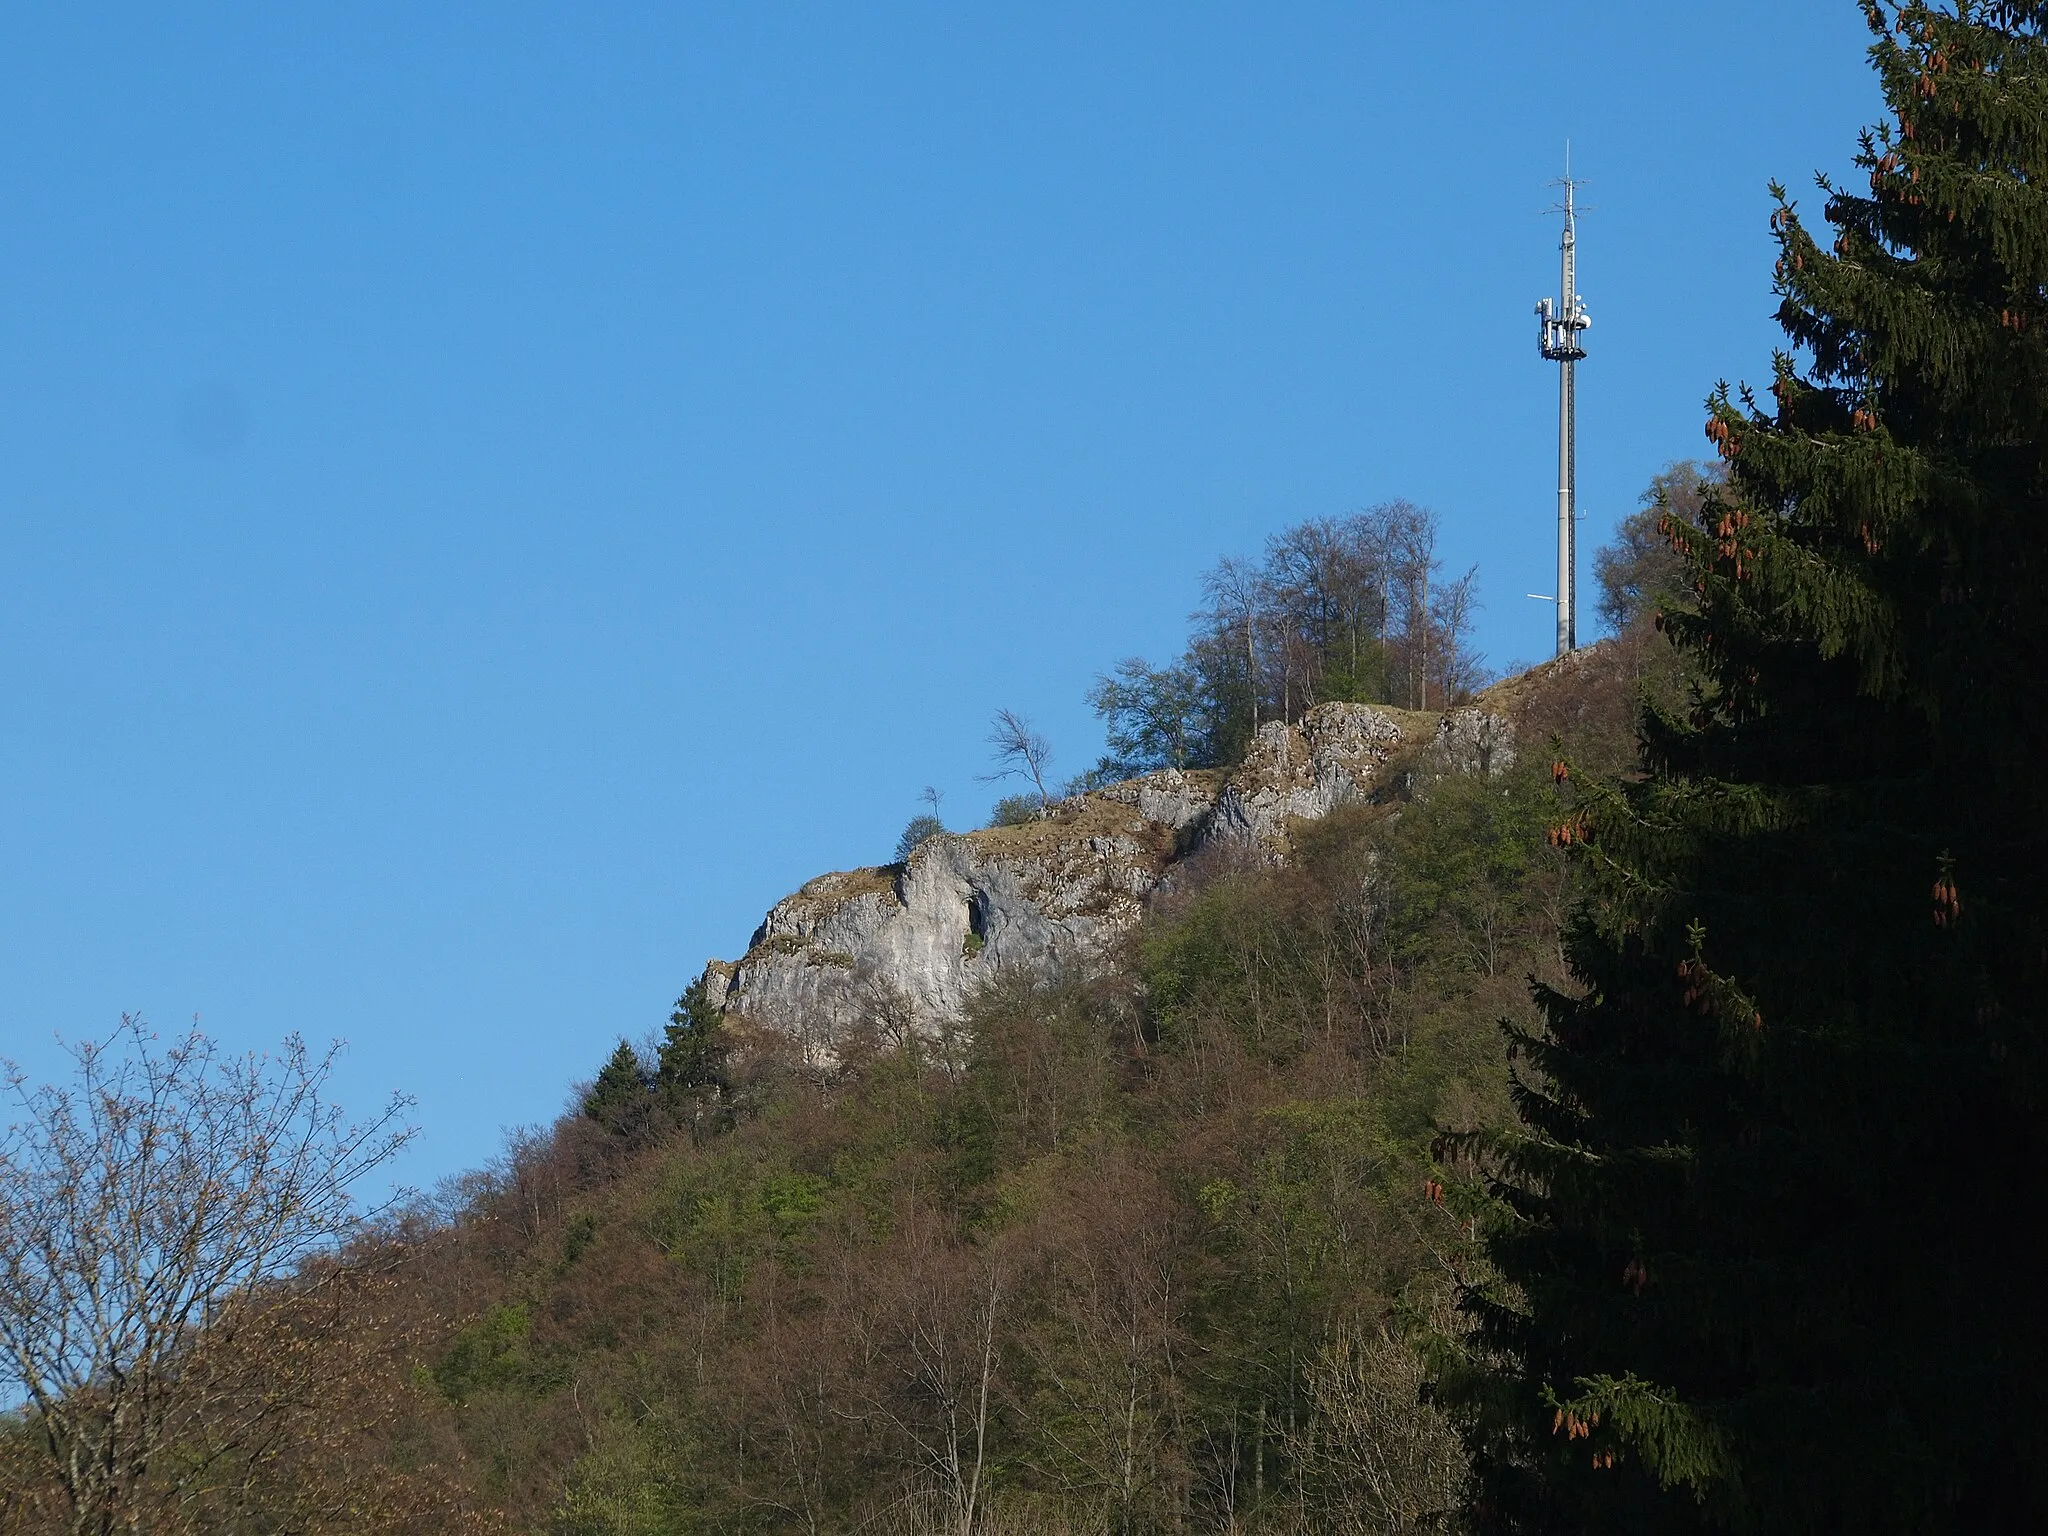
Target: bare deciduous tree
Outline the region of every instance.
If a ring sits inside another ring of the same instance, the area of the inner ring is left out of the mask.
[[[1429,628],[1436,638],[1436,645],[1426,658],[1426,677],[1437,684],[1439,705],[1448,708],[1482,684],[1486,674],[1482,660],[1469,644],[1474,612],[1478,609],[1477,584],[1478,569],[1474,565],[1456,580],[1441,584],[1429,596]]]
[[[1623,518],[1611,542],[1597,551],[1594,559],[1599,615],[1612,633],[1620,634],[1637,624],[1647,624],[1663,590],[1678,580],[1684,564],[1658,528],[1667,513],[1685,522],[1699,523],[1709,497],[1726,492],[1726,466],[1718,461],[1677,460],[1655,475],[1638,498],[1638,510]]]
[[[1204,579],[1204,592],[1212,606],[1195,617],[1211,624],[1219,634],[1226,633],[1242,636],[1251,733],[1256,734],[1259,725],[1258,694],[1259,660],[1255,635],[1263,602],[1263,582],[1256,568],[1241,559],[1225,556]]]
[[[1041,810],[1050,809],[1051,799],[1044,776],[1053,756],[1050,743],[1033,729],[1025,717],[1008,708],[999,710],[993,718],[988,742],[995,750],[997,769],[990,774],[981,776],[983,782],[992,782],[1012,777],[1028,778],[1039,795]]]
[[[1451,1529],[1467,1465],[1454,1428],[1423,1396],[1424,1366],[1413,1348],[1384,1329],[1342,1332],[1307,1365],[1308,1384],[1318,1412],[1288,1436],[1293,1461],[1321,1495],[1323,1528],[1333,1532],[1401,1536]]]
[[[1006,1259],[996,1239],[975,1246],[958,1241],[939,1214],[908,1200],[899,1207],[889,1245],[863,1253],[842,1279],[846,1291],[840,1309],[847,1335],[857,1342],[862,1369],[847,1386],[849,1399],[886,1459],[908,1473],[909,1487],[935,1490],[946,1513],[949,1536],[980,1536],[985,1524],[1004,1315],[1009,1305]]]
[[[1342,518],[1309,520],[1270,537],[1261,560],[1223,559],[1204,580],[1207,606],[1192,616],[1198,626],[1185,663],[1213,693],[1241,690],[1247,728],[1254,736],[1262,719],[1294,720],[1322,699],[1374,700],[1418,708],[1445,705],[1481,680],[1483,669],[1470,643],[1473,616],[1478,606],[1476,571],[1444,584],[1437,552],[1438,517],[1426,508],[1394,500]]]
[[[73,1083],[33,1088],[11,1062],[5,1070],[19,1116],[0,1139],[0,1379],[22,1400],[61,1489],[71,1531],[99,1535],[138,1527],[146,1504],[175,1507],[180,1487],[218,1483],[228,1462],[274,1453],[273,1426],[290,1405],[221,1366],[235,1352],[228,1340],[267,1337],[296,1347],[309,1298],[350,1276],[339,1247],[362,1221],[350,1191],[410,1139],[400,1096],[367,1120],[353,1123],[325,1097],[339,1047],[315,1057],[295,1035],[276,1056],[229,1056],[196,1030],[164,1048],[132,1015],[109,1040],[73,1046]]]
[[[1037,1388],[1022,1408],[1033,1442],[1025,1456],[1070,1502],[1093,1506],[1106,1529],[1127,1536],[1142,1528],[1146,1504],[1179,1501],[1188,1475],[1184,1454],[1188,1299],[1180,1286],[1186,1265],[1184,1220],[1151,1172],[1119,1157],[1091,1169],[1085,1193],[1071,1192],[1061,1208],[1048,1207],[1035,1243],[1047,1260],[1042,1305],[1019,1341]]]

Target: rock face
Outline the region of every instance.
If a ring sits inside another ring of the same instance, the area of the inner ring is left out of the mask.
[[[1448,712],[1437,725],[1434,747],[1439,766],[1447,771],[1492,776],[1513,765],[1515,732],[1509,717],[1483,709],[1471,708]]]
[[[1092,794],[1061,803],[1050,817],[1027,825],[930,837],[903,864],[821,876],[774,906],[724,984],[726,1011],[780,1029],[826,1057],[834,1040],[861,1018],[892,1018],[927,1032],[952,1019],[981,980],[1009,966],[1046,969],[1100,952],[1113,935],[1131,924],[1175,852],[1175,829]]]
[[[1254,857],[1285,858],[1288,827],[1369,797],[1394,755],[1406,748],[1428,751],[1453,770],[1497,773],[1513,762],[1509,722],[1479,709],[1460,709],[1441,717],[1334,702],[1313,708],[1298,725],[1266,724],[1241,766],[1230,770],[1164,770],[1060,802],[1037,822],[927,838],[904,864],[822,875],[772,907],[739,962],[713,961],[705,972],[706,995],[733,1018],[788,1034],[814,1060],[828,1064],[845,1033],[866,1019],[931,1033],[956,1018],[973,990],[999,971],[1045,971],[1097,956],[1135,922],[1177,862],[1210,845],[1229,844]]]
[[[1318,819],[1344,804],[1362,800],[1377,781],[1379,771],[1406,739],[1401,719],[1392,712],[1355,705],[1325,704],[1310,710],[1298,727],[1272,721],[1260,728],[1242,765],[1230,773],[1214,803],[1207,835],[1215,838],[1279,849],[1290,821]]]

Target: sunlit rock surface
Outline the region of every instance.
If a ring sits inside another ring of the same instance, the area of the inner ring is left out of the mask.
[[[1045,972],[1095,958],[1135,923],[1176,864],[1212,845],[1229,845],[1248,856],[1285,859],[1289,827],[1369,798],[1404,751],[1430,753],[1434,767],[1496,774],[1513,761],[1512,731],[1505,718],[1475,707],[1435,715],[1332,702],[1312,709],[1297,725],[1265,724],[1242,765],[1229,770],[1163,770],[1057,803],[1046,817],[1025,825],[934,836],[918,846],[906,863],[821,875],[773,906],[738,962],[713,961],[705,972],[706,995],[737,1022],[786,1034],[815,1062],[830,1063],[847,1032],[863,1022],[934,1034],[956,1019],[975,987],[1001,971]]]

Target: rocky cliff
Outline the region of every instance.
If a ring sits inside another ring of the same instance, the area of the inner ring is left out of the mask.
[[[1042,971],[1099,956],[1116,936],[1137,922],[1149,897],[1172,880],[1176,866],[1204,850],[1228,845],[1248,857],[1285,859],[1289,827],[1369,798],[1401,761],[1422,756],[1453,771],[1499,772],[1513,761],[1512,729],[1505,717],[1480,707],[1454,710],[1442,716],[1333,702],[1315,707],[1296,725],[1266,724],[1241,766],[1228,770],[1164,770],[1059,802],[1041,819],[1022,825],[930,837],[902,864],[821,875],[773,906],[738,962],[712,961],[705,973],[706,995],[736,1020],[787,1034],[815,1061],[829,1062],[845,1032],[864,1019],[930,1032],[945,1026],[984,980],[1010,969]]]

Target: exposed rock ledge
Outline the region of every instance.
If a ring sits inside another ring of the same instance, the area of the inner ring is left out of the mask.
[[[739,962],[712,961],[705,972],[706,996],[736,1019],[794,1036],[813,1059],[829,1061],[844,1033],[862,1018],[886,1017],[927,1032],[952,1020],[983,979],[1008,969],[1043,970],[1099,954],[1140,916],[1145,902],[1181,860],[1214,843],[1234,844],[1257,856],[1284,858],[1289,827],[1368,797],[1397,751],[1424,748],[1458,771],[1499,772],[1514,760],[1508,720],[1478,707],[1439,716],[1335,702],[1315,707],[1296,726],[1264,725],[1243,765],[1230,770],[1165,770],[1065,800],[1038,822],[928,838],[904,864],[821,875],[772,907]]]

